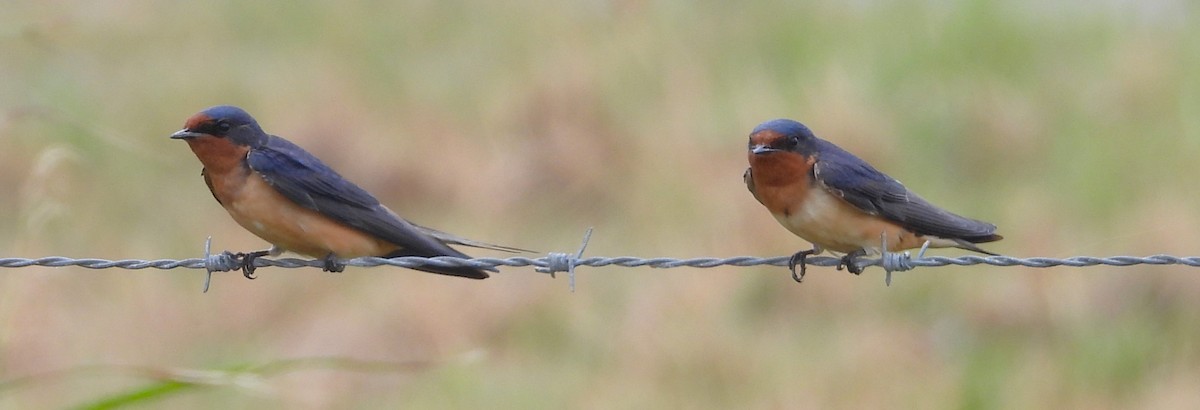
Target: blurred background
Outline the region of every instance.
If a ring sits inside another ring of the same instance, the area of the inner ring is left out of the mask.
[[[986,248],[1013,256],[1200,254],[1200,165],[1200,5],[1185,1],[1017,2],[861,1],[825,6],[672,1],[474,2],[5,2],[0,27],[0,257],[192,258],[211,234],[216,249],[255,250],[267,245],[235,224],[210,196],[187,144],[167,139],[192,114],[217,103],[243,106],[269,131],[297,142],[414,222],[481,240],[550,252],[574,252],[586,227],[596,227],[587,256],[787,256],[810,245],[785,231],[749,194],[742,181],[747,133],[761,121],[787,116],[876,165],[937,205],[997,224],[1006,239]],[[779,267],[692,269],[580,268],[577,291],[530,268],[510,268],[486,281],[469,281],[389,268],[351,268],[339,275],[308,269],[263,268],[255,281],[219,273],[207,295],[200,292],[204,272],[29,268],[0,270],[0,407],[29,408],[144,402],[174,408],[250,407],[751,408],[840,407],[1033,408],[1183,408],[1200,406],[1200,270],[1166,266],[1030,269],[975,266],[917,269],[886,288],[878,267],[858,276],[815,266],[801,286]]]

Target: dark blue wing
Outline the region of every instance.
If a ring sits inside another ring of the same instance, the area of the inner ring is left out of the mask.
[[[994,240],[995,225],[953,214],[931,204],[910,191],[898,181],[877,170],[864,161],[826,141],[821,141],[820,154],[814,168],[814,178],[828,190],[864,212],[880,216],[916,233],[947,238],[958,238],[973,242]]]
[[[304,207],[318,212],[336,221],[355,228],[400,247],[405,255],[430,257],[437,256],[467,256],[418,231],[412,224],[398,217],[381,205],[379,201],[368,192],[348,181],[303,149],[282,138],[272,136],[264,146],[251,150],[248,156],[249,166],[285,197]]]

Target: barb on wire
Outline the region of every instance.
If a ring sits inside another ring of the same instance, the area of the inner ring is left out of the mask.
[[[556,272],[567,271],[569,279],[569,287],[572,294],[575,290],[575,271],[576,261],[580,259],[590,240],[593,228],[589,227],[585,232],[581,246],[573,256],[565,253],[549,253],[547,256],[547,266],[535,268],[537,272],[547,273],[554,279]]]
[[[722,258],[644,258],[628,256],[616,257],[582,257],[593,231],[589,228],[578,251],[573,254],[563,253],[551,253],[544,257],[474,258],[466,259],[454,257],[403,257],[395,258],[363,257],[343,261],[348,266],[366,267],[387,266],[410,268],[425,266],[489,268],[534,266],[536,271],[554,276],[558,272],[568,272],[572,292],[575,284],[574,269],[579,266],[600,267],[608,266],[666,268],[690,267],[695,268],[767,266],[787,266],[789,256],[769,257],[741,256]],[[1089,256],[1077,256],[1065,258],[963,255],[956,257],[926,256],[927,242],[914,258],[909,252],[885,252],[877,259],[861,258],[855,263],[860,267],[879,266],[886,272],[885,283],[890,286],[893,272],[901,272],[923,267],[987,265],[1004,267],[1017,266],[1040,268],[1063,266],[1070,267],[1156,265],[1180,265],[1200,267],[1200,256],[1179,257],[1170,255],[1093,257]],[[37,258],[0,258],[0,268],[20,268],[32,266],[55,267],[73,266],[94,269],[106,269],[117,268],[135,270],[152,268],[164,270],[182,268],[206,270],[204,290],[208,290],[213,272],[226,272],[240,269],[240,260],[228,251],[211,255],[211,237],[205,244],[204,258],[143,260],[139,259],[110,260],[91,258],[80,259],[56,256]],[[325,261],[290,258],[269,259],[257,257],[254,262],[255,267],[297,268],[302,267],[324,267]],[[838,266],[840,258],[824,256],[807,258],[807,264],[817,266]],[[886,239],[881,244],[886,250]]]

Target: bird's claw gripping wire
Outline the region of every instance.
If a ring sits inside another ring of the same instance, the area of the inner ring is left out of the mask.
[[[255,260],[260,257],[269,255],[272,252],[269,250],[263,250],[245,253],[240,252],[233,255],[239,260],[239,265],[243,273],[244,277],[251,280],[256,279],[254,273],[257,267],[255,265]]]
[[[822,249],[818,246],[814,244],[812,249],[798,252],[791,256],[788,261],[788,267],[792,274],[792,278],[798,283],[801,283],[806,273],[806,261],[807,257],[813,255],[821,253]],[[800,269],[798,273],[796,269],[797,265]]]
[[[326,273],[327,272],[339,273],[344,271],[346,265],[337,258],[335,254],[329,253],[326,257],[321,260],[324,262],[323,269]]]
[[[867,266],[881,266],[886,272],[885,283],[890,286],[893,272],[907,271],[914,268],[913,258],[909,252],[892,252],[888,251],[886,234],[881,234],[880,258],[876,260],[862,260],[868,253],[867,248],[861,248],[847,254],[838,260],[836,270],[846,270],[856,275],[860,275]],[[814,245],[813,249],[798,252],[790,257],[787,265],[792,274],[793,279],[797,282],[802,282],[806,272],[807,257],[821,253],[822,249],[818,246]],[[922,259],[931,243],[927,240],[920,249],[915,259]]]
[[[855,275],[861,275],[865,267],[860,265],[856,259],[867,254],[866,249],[859,249],[847,254],[840,259],[836,269],[840,271],[844,269]]]

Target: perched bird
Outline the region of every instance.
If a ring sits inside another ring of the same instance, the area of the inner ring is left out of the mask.
[[[804,124],[788,119],[777,119],[760,124],[749,134],[748,151],[749,166],[744,175],[745,183],[752,194],[788,230],[813,244],[813,248],[795,253],[788,263],[794,279],[801,282],[805,273],[805,258],[828,250],[845,254],[837,269],[846,268],[858,275],[862,270],[853,261],[857,257],[880,252],[884,239],[890,252],[921,247],[928,240],[931,247],[955,247],[995,256],[974,244],[1002,240],[992,224],[956,215],[933,205],[907,189],[900,182],[877,170],[861,159],[833,144],[817,137]],[[801,268],[797,276],[796,265]]]
[[[391,258],[406,256],[432,257],[445,256],[468,258],[465,254],[449,247],[445,243],[514,252],[525,250],[468,240],[411,223],[398,216],[365,190],[348,181],[305,150],[283,138],[265,133],[254,118],[240,108],[216,105],[188,118],[183,129],[172,134],[170,138],[185,140],[203,166],[201,174],[214,197],[241,226],[274,245],[267,250],[238,254],[244,276],[253,279],[254,258],[290,251],[325,260],[324,271],[340,272],[344,267],[337,259],[370,256]],[[471,267],[422,266],[415,269],[434,273],[482,280],[490,276],[483,270]]]

